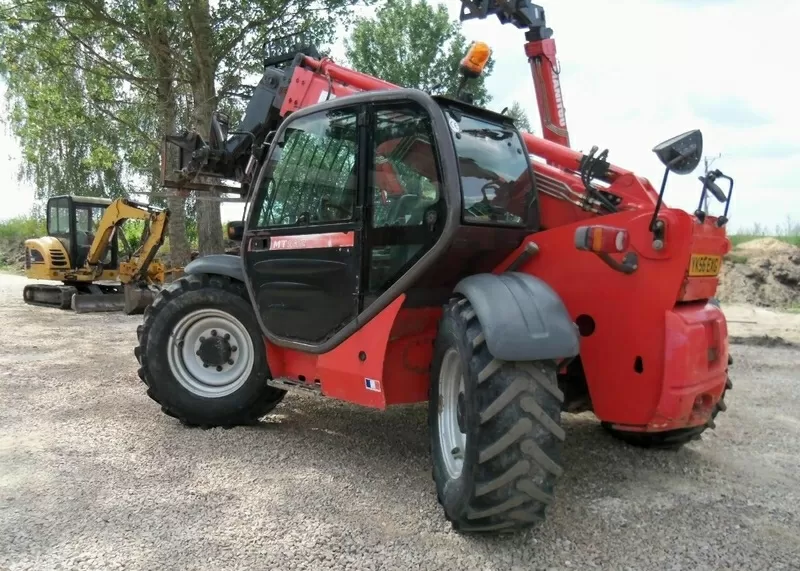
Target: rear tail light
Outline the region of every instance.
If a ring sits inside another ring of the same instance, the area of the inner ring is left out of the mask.
[[[625,251],[628,247],[629,241],[629,236],[626,230],[619,228],[597,225],[578,227],[575,232],[575,246],[580,250],[607,253],[617,253]]]

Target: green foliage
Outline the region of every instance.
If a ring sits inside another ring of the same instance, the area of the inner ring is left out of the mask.
[[[346,54],[350,66],[357,70],[404,87],[415,88],[428,92],[455,95],[460,82],[459,64],[469,47],[460,30],[460,22],[450,20],[447,9],[442,5],[433,6],[426,0],[389,0],[377,10],[376,18],[358,18],[350,36],[345,42]],[[485,80],[492,72],[494,62],[491,57],[482,76],[468,84],[466,91],[472,93],[476,104],[485,106],[491,99],[485,86]]]
[[[246,76],[261,72],[261,45],[272,37],[303,31],[317,42],[331,41],[335,24],[347,20],[349,7],[359,0],[321,0],[312,4],[307,0],[222,0],[213,3],[190,0],[145,0],[133,3],[122,0],[31,0],[23,2],[0,0],[0,77],[7,85],[5,109],[0,112],[0,120],[7,123],[21,148],[22,162],[19,178],[33,184],[39,201],[59,193],[113,197],[157,190],[160,172],[160,142],[163,135],[199,124],[192,111],[199,107],[205,116],[218,106],[231,114],[233,129],[245,106],[235,95],[246,91],[241,86]],[[196,214],[191,204],[186,209],[188,219]],[[150,202],[163,206],[165,200],[153,197]]]
[[[768,230],[766,226],[756,223],[750,228],[738,232],[729,236],[734,246],[760,238],[771,237],[791,244],[800,247],[800,224],[793,220],[791,216],[787,216],[785,223],[776,226],[772,231]]]
[[[521,131],[533,132],[532,131],[529,119],[524,109],[520,103],[515,100],[512,105],[508,110],[506,114],[514,118],[517,128]]]
[[[44,219],[27,216],[21,216],[6,221],[0,222],[0,240],[11,242],[21,243],[27,239],[40,237],[46,235],[46,224]]]
[[[144,138],[135,136],[142,129],[141,110],[135,106],[138,96],[124,76],[132,73],[116,63],[129,48],[128,37],[101,21],[88,16],[75,3],[34,1],[22,3],[0,2],[0,74],[7,84],[5,118],[21,148],[23,161],[18,177],[32,183],[40,200],[60,193],[115,197],[131,191],[132,177],[148,173],[157,157],[153,149],[146,151],[142,148],[152,142],[152,135]]]
[[[747,262],[749,258],[745,255],[736,253],[729,253],[725,258],[735,264],[743,264]]]
[[[800,234],[796,235],[779,235],[757,234],[743,233],[741,234],[734,234],[729,236],[734,247],[747,242],[766,237],[771,237],[796,246],[800,247]]]

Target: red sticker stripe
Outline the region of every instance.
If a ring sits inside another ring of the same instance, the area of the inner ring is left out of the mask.
[[[337,232],[335,233],[329,233],[306,235],[288,236],[272,237],[270,240],[269,250],[290,250],[313,249],[348,247],[354,247],[354,232]]]

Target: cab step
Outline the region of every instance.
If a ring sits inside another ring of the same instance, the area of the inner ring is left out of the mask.
[[[267,380],[267,385],[274,388],[302,394],[310,394],[321,397],[324,396],[322,392],[319,380],[310,383],[296,379],[281,377],[282,378],[271,379]]]

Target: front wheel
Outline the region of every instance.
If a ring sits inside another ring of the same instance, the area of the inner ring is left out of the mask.
[[[163,412],[190,426],[214,427],[252,424],[275,408],[284,397],[285,391],[268,386],[265,381],[270,377],[263,338],[243,284],[223,276],[188,275],[173,282],[163,289],[145,311],[143,324],[137,330],[139,344],[134,351],[140,366],[138,374],[148,388],[147,394],[161,406]]]
[[[546,507],[552,502],[555,481],[561,475],[560,454],[565,434],[559,422],[563,395],[557,386],[555,364],[543,362],[516,363],[499,361],[490,354],[479,322],[469,302],[462,299],[452,301],[446,309],[440,324],[433,361],[429,400],[429,421],[434,482],[446,516],[456,530],[463,532],[513,532],[544,520]]]

